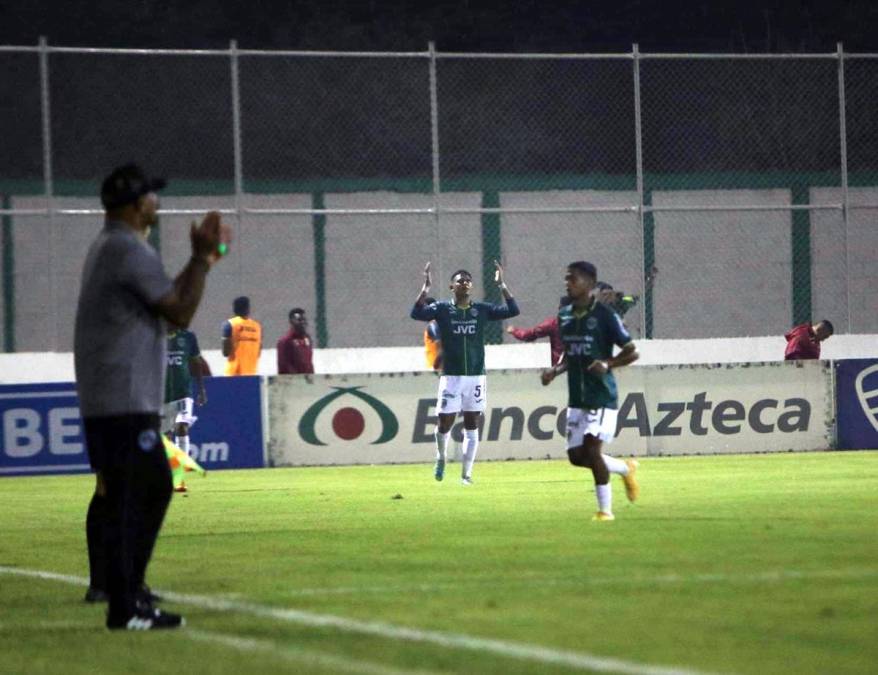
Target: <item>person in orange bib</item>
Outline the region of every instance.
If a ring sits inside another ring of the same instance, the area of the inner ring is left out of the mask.
[[[258,370],[258,363],[262,346],[262,327],[258,322],[250,317],[250,301],[248,297],[242,296],[233,300],[233,309],[235,316],[222,324],[222,353],[227,359],[225,370],[225,375],[231,376],[240,375],[256,375]]]
[[[428,323],[423,335],[424,341],[426,365],[439,375],[442,365],[442,345],[438,325],[434,319]],[[425,304],[431,304],[435,302],[435,298],[429,297],[425,299]]]

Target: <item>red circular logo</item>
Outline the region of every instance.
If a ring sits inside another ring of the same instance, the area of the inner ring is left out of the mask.
[[[337,410],[332,419],[332,427],[335,434],[343,440],[352,440],[357,438],[363,433],[365,426],[365,421],[361,412],[354,408],[348,407]]]

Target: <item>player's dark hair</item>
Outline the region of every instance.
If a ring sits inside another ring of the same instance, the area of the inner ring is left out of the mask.
[[[292,321],[293,317],[298,314],[305,315],[305,310],[297,307],[290,310],[288,317],[289,320]]]
[[[829,335],[835,334],[834,333],[834,327],[832,323],[828,320],[827,319],[823,319],[818,323],[821,323],[825,325],[828,330]]]
[[[597,270],[595,265],[589,262],[583,261],[576,261],[571,263],[566,267],[570,270],[575,270],[586,276],[588,276],[596,281],[597,279]]]
[[[450,278],[453,281],[455,277],[459,275],[459,274],[463,274],[467,275],[472,281],[472,274],[468,271],[464,269],[459,269],[452,274]]]
[[[239,316],[247,316],[250,312],[250,299],[246,296],[241,296],[234,299],[233,304],[233,312]]]
[[[436,302],[436,299],[432,297],[426,297],[423,302],[428,305],[432,304]]]

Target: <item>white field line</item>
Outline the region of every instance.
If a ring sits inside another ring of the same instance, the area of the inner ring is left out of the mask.
[[[495,588],[500,590],[515,586],[604,586],[619,585],[628,587],[679,584],[725,583],[730,584],[778,583],[795,580],[828,579],[856,579],[878,577],[878,570],[862,569],[824,570],[805,571],[791,570],[771,571],[752,574],[725,574],[721,573],[683,574],[670,574],[651,576],[623,577],[602,577],[580,578],[528,576],[498,581],[497,577],[477,579],[464,579],[456,581],[402,585],[348,586],[291,589],[283,593],[282,597],[401,593],[422,592],[427,593],[464,587]]]
[[[382,622],[364,621],[331,615],[222,599],[206,596],[177,593],[156,589],[169,601],[214,611],[243,613],[253,616],[320,628],[330,628],[349,633],[370,635],[385,639],[424,643],[491,654],[502,657],[566,667],[579,670],[637,675],[707,675],[701,671],[637,663],[577,652],[534,645],[446,632],[416,629]],[[80,586],[88,586],[87,578],[42,571],[0,566],[0,574],[4,574],[49,580]]]
[[[366,661],[349,659],[315,650],[309,650],[259,639],[188,629],[183,632],[191,639],[219,645],[239,651],[251,653],[259,652],[288,661],[302,664],[312,667],[322,667],[335,672],[359,673],[366,675],[429,675],[434,671],[416,670],[402,670]]]

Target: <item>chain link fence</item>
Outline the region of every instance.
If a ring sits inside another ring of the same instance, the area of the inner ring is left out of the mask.
[[[516,325],[533,325],[556,311],[566,263],[581,258],[596,262],[601,278],[638,300],[624,320],[639,338],[697,338],[780,335],[795,323],[828,317],[840,332],[878,334],[878,127],[873,104],[878,96],[878,56],[842,54],[796,55],[661,55],[641,53],[584,55],[412,53],[263,52],[246,50],[194,51],[94,50],[41,46],[0,48],[0,303],[4,351],[70,351],[82,260],[101,224],[99,181],[114,166],[132,160],[169,179],[154,242],[172,273],[188,259],[188,222],[208,209],[221,209],[237,231],[229,259],[215,268],[194,325],[204,348],[216,348],[234,296],[249,295],[269,346],[286,331],[289,308],[305,307],[320,347],[402,346],[419,344],[422,331],[407,318],[426,262],[434,264],[434,295],[446,296],[451,273],[463,267],[474,274],[477,295],[497,300],[492,260],[501,260],[523,312]],[[496,325],[491,342],[510,340]]]

